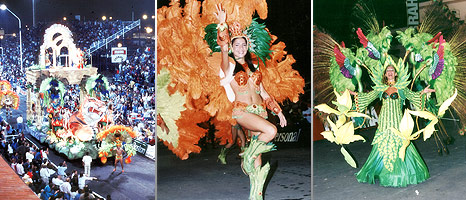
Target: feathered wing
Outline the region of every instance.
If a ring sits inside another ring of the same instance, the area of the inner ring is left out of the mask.
[[[334,88],[338,91],[344,91],[345,89],[349,89],[353,91],[356,89],[356,85],[350,78],[346,78],[342,72],[341,67],[344,67],[345,62],[351,54],[351,50],[347,49],[340,45],[329,35],[317,29],[313,31],[314,36],[313,41],[314,46],[313,61],[314,82],[315,100],[317,104],[330,102],[336,98],[333,92]],[[346,54],[342,53],[346,51]]]
[[[211,117],[204,111],[200,110],[186,109],[184,105],[186,101],[185,97],[178,92],[176,92],[170,95],[167,88],[170,81],[170,75],[167,69],[161,69],[157,81],[157,110],[169,129],[169,133],[164,132],[160,127],[157,127],[157,135],[170,150],[183,160],[188,158],[190,153],[199,153],[201,149],[196,145],[200,138],[205,137],[206,130],[196,125],[207,120]]]
[[[178,92],[170,95],[167,89],[167,87],[170,82],[170,74],[166,69],[162,69],[158,75],[157,80],[157,109],[158,113],[163,119],[167,126],[170,131],[168,134],[162,131],[160,127],[157,128],[157,136],[162,140],[167,142],[171,144],[176,148],[178,145],[178,141],[179,137],[178,128],[176,125],[176,121],[180,118],[182,110],[183,111],[187,109],[184,106],[185,101],[185,97]]]
[[[288,99],[296,103],[299,99],[299,95],[304,93],[303,89],[305,84],[304,79],[299,75],[298,71],[294,70],[291,65],[295,63],[295,60],[292,55],[287,55],[287,52],[283,49],[287,46],[282,42],[278,42],[270,47],[273,53],[271,53],[271,59],[265,61],[266,67],[259,63],[260,70],[263,74],[263,84],[269,94],[274,97],[277,102],[282,102]]]
[[[419,27],[417,32],[413,28],[408,29],[403,32],[398,32],[398,39],[404,47],[411,50],[408,61],[414,68],[412,75],[418,90],[424,87],[420,83],[425,82],[435,89],[435,98],[428,103],[429,110],[435,112],[442,103],[452,96],[456,88],[462,88],[465,86],[463,78],[465,74],[462,72],[465,65],[460,61],[464,55],[465,45],[464,25],[461,27],[459,21],[448,16],[452,15],[449,10],[445,9],[442,2],[434,2],[426,9],[425,18]],[[466,116],[463,114],[465,110],[464,105],[466,98],[461,89],[456,99],[451,105],[458,115],[463,126],[466,125]]]
[[[455,74],[454,78],[448,77],[446,78],[451,78],[453,80],[454,88],[458,88],[458,93],[456,99],[452,102],[451,107],[456,113],[459,117],[463,129],[466,125],[466,106],[464,106],[466,103],[466,91],[460,88],[466,88],[466,82],[464,78],[466,75],[466,45],[465,41],[466,35],[466,27],[463,25],[456,31],[449,41],[451,53],[451,55],[455,57],[455,69],[454,67]],[[444,69],[444,72],[450,69]],[[445,59],[447,58],[444,54]]]

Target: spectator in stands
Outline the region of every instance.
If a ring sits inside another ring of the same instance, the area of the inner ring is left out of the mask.
[[[64,182],[63,179],[64,178],[60,175],[54,175],[52,179],[52,183],[55,185],[60,187]]]
[[[92,193],[88,186],[85,186],[83,190],[84,190],[84,194],[81,195],[79,199],[80,200],[91,199],[95,199],[95,197]]]
[[[54,175],[55,171],[51,169],[50,170],[47,166],[47,164],[42,164],[42,166],[40,170],[40,174],[41,178],[44,183],[49,183],[49,178],[53,173]]]
[[[23,165],[23,162],[20,158],[16,164],[16,168],[15,166],[16,170],[16,173],[21,176],[23,176],[25,173]]]
[[[34,156],[32,150],[28,150],[30,151],[26,152],[25,156],[26,160],[28,160],[31,164],[33,162]]]
[[[71,198],[71,189],[70,178],[66,178],[66,180],[62,183],[60,187],[60,191],[63,192],[64,196],[64,199],[70,200]]]
[[[40,199],[44,200],[48,200],[53,194],[52,188],[52,184],[51,180],[50,180],[47,185],[46,185],[44,189],[41,190],[41,192]]]
[[[93,177],[88,177],[84,175],[83,174],[81,171],[78,181],[78,185],[79,189],[84,189],[84,188],[86,185],[86,181],[89,180],[93,180],[97,179]]]
[[[18,132],[22,132],[23,124],[23,118],[21,113],[20,116],[16,119],[17,123],[17,128]]]
[[[62,164],[61,162],[57,168],[57,174],[63,176],[61,177],[66,177],[66,173],[67,167],[66,161],[62,161],[64,162]]]

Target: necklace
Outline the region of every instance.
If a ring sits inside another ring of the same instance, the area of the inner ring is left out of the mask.
[[[395,83],[395,81],[393,80],[388,80],[387,83],[389,86],[393,86]]]

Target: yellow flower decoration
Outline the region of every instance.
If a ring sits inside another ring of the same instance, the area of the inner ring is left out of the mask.
[[[338,119],[336,123],[336,127],[341,127],[346,121],[346,117],[365,117],[370,119],[371,117],[367,115],[360,113],[356,112],[352,112],[350,111],[352,107],[352,100],[350,95],[349,90],[345,90],[343,94],[341,96],[335,89],[334,92],[337,98],[337,101],[332,101],[333,104],[336,105],[338,110],[336,110],[332,108],[326,104],[321,104],[314,107],[320,111],[330,114],[332,113],[338,115]]]
[[[362,136],[358,135],[354,135],[354,126],[352,121],[349,122],[345,124],[340,127],[338,127],[332,122],[328,116],[327,117],[327,121],[328,121],[330,126],[331,126],[332,131],[325,131],[320,134],[324,136],[324,138],[331,142],[334,142],[339,145],[346,144],[348,144],[354,141],[361,140],[365,141],[365,140]]]
[[[365,140],[362,136],[358,135],[354,135],[354,126],[352,121],[349,122],[339,127],[331,121],[329,117],[327,115],[327,120],[329,123],[331,127],[332,131],[325,131],[321,133],[324,137],[326,139],[331,142],[334,142],[339,145],[348,144],[354,141],[361,140],[365,141]],[[354,168],[356,168],[356,163],[350,154],[346,151],[344,147],[342,146],[341,148],[341,152],[343,155],[348,164]]]
[[[399,158],[404,161],[406,149],[410,143],[411,140],[415,140],[419,137],[420,133],[424,132],[424,141],[432,135],[435,130],[434,126],[438,121],[437,117],[433,114],[427,111],[413,111],[406,109],[402,119],[399,125],[399,129],[398,130],[390,126],[390,128],[395,134],[399,136],[403,139],[403,144],[401,148],[400,146],[399,153]],[[414,126],[414,122],[410,114],[426,119],[431,120],[431,122],[425,128],[418,131],[413,134],[411,134],[413,130]]]

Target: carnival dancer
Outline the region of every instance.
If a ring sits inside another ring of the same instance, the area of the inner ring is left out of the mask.
[[[122,174],[124,172],[123,155],[125,152],[123,148],[121,146],[121,142],[117,142],[116,147],[114,149],[116,153],[115,155],[115,159],[113,172],[117,171],[116,170],[117,164],[117,162],[120,162],[122,170]]]
[[[384,186],[405,186],[409,184],[416,184],[424,181],[430,177],[428,170],[423,160],[415,148],[413,144],[409,144],[406,150],[404,161],[397,157],[399,148],[403,138],[395,137],[394,133],[388,128],[393,127],[399,127],[401,116],[402,118],[402,103],[405,97],[420,110],[423,106],[423,99],[426,93],[436,92],[435,90],[427,87],[423,90],[419,92],[413,92],[405,87],[401,87],[396,84],[398,80],[398,75],[394,65],[388,65],[384,71],[383,83],[389,87],[382,93],[376,90],[366,93],[349,92],[359,100],[355,103],[359,109],[363,110],[373,101],[382,94],[382,107],[379,116],[379,125],[376,132],[371,153],[365,164],[357,174],[357,178],[359,182],[365,182],[374,183],[376,179],[380,179],[380,184]],[[394,159],[390,159],[393,155]]]
[[[208,121],[215,126],[215,137],[222,145],[228,143],[232,138],[232,125],[239,124],[245,128],[255,131],[250,147],[243,154],[245,170],[249,172],[251,182],[250,199],[262,199],[263,187],[270,165],[261,166],[260,154],[274,149],[274,145],[269,142],[276,136],[277,128],[262,117],[267,117],[266,104],[262,102],[266,98],[270,109],[280,116],[282,127],[287,123],[274,99],[279,102],[287,100],[298,102],[300,93],[304,93],[304,80],[292,66],[295,62],[294,58],[283,49],[287,46],[282,42],[277,42],[277,37],[271,34],[264,25],[251,18],[253,13],[257,13],[264,21],[267,17],[267,3],[263,1],[252,3],[246,0],[234,1],[223,1],[222,6],[228,10],[228,21],[224,10],[219,16],[220,9],[217,0],[208,0],[201,3],[197,1],[187,1],[183,9],[178,1],[174,1],[167,7],[159,7],[157,22],[159,35],[158,39],[157,86],[157,111],[169,129],[162,130],[162,125],[157,126],[158,136],[170,150],[182,160],[188,159],[190,153],[199,153],[201,149],[198,145],[199,139],[205,137],[206,129],[200,128],[197,124]],[[242,49],[236,48],[230,59],[228,55],[228,45],[232,42],[239,47],[241,41],[246,48]],[[235,41],[230,41],[227,22],[232,24],[232,36],[245,36],[243,37],[231,37]],[[223,36],[222,40],[218,40],[218,31]],[[203,30],[205,35],[199,35]],[[252,77],[247,76],[250,71]],[[223,20],[219,21],[222,15]],[[245,65],[244,70],[241,64]]]
[[[257,61],[249,51],[249,40],[243,32],[238,22],[233,22],[229,27],[226,22],[227,15],[221,4],[216,7],[217,11],[215,14],[218,20],[217,33],[218,33],[217,42],[221,48],[222,59],[220,76],[224,75],[221,83],[226,89],[226,91],[232,91],[234,95],[233,107],[233,111],[232,115],[241,126],[251,131],[253,137],[249,146],[244,152],[242,156],[242,168],[245,173],[250,176],[251,184],[251,194],[250,198],[255,198],[262,199],[262,190],[264,182],[270,168],[269,164],[262,167],[261,154],[275,149],[275,147],[271,142],[276,135],[277,129],[273,124],[266,120],[267,116],[266,107],[279,117],[281,127],[286,126],[287,122],[278,103],[269,95],[262,84],[262,75],[259,70]],[[232,54],[228,54],[230,43]],[[233,57],[233,62],[230,61],[229,56]]]

